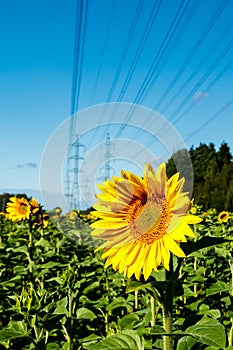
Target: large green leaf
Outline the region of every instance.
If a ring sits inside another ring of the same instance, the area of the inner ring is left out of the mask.
[[[50,245],[49,241],[48,241],[42,237],[35,243],[35,246],[49,247]]]
[[[197,343],[197,340],[195,338],[187,336],[183,337],[179,340],[177,347],[177,350],[191,350],[193,346]]]
[[[201,249],[213,246],[224,243],[229,242],[231,241],[221,237],[205,236],[195,242],[194,241],[190,241],[185,243],[182,243],[180,244],[181,248],[187,256],[196,251]]]
[[[124,317],[119,320],[118,321],[119,327],[120,325],[121,330],[127,329],[131,329],[135,327],[135,326],[139,324],[140,320],[139,316],[138,315],[134,313],[131,313],[124,316]]]
[[[127,304],[125,298],[121,297],[116,297],[106,308],[107,312],[108,311],[121,307],[127,307]]]
[[[128,350],[126,349],[133,350],[144,350],[144,340],[142,336],[139,336],[137,332],[132,330],[125,330],[121,332],[120,332],[109,337],[98,343],[99,344],[84,346],[89,350]]]
[[[46,346],[46,350],[60,350],[60,345],[58,343],[52,342],[50,344],[49,342]]]
[[[207,288],[206,294],[207,296],[216,294],[227,291],[230,291],[231,289],[230,285],[226,284],[226,283],[221,281],[217,281],[217,282],[208,289]]]
[[[137,281],[136,281],[129,279],[127,282],[126,291],[127,293],[146,289],[147,287],[151,287],[151,283],[145,283]]]
[[[66,296],[65,298],[62,299],[57,302],[56,308],[53,313],[54,314],[67,314],[68,310],[67,312],[67,305],[68,301]]]
[[[0,342],[6,341],[12,339],[26,336],[27,335],[28,335],[27,329],[27,325],[23,322],[25,321],[11,321],[8,325],[8,326],[0,330]]]
[[[97,288],[99,288],[99,282],[95,281],[97,282],[94,282],[92,283],[83,290],[83,294],[86,294],[92,291]]]
[[[215,319],[208,318],[209,317],[205,316],[201,320],[194,325],[186,329],[185,333],[189,335],[183,337],[178,341],[177,350],[186,350],[191,349],[192,346],[197,342],[211,346],[213,346],[217,349],[225,348],[226,339],[224,326]]]
[[[89,320],[96,318],[96,315],[90,310],[86,308],[79,308],[76,312],[76,317],[79,319],[91,319]]]
[[[140,290],[145,290],[145,289],[152,295],[157,298],[161,301],[161,299],[168,283],[169,282],[162,281],[142,282],[131,280],[129,279],[127,283],[126,293],[127,292],[132,292]]]

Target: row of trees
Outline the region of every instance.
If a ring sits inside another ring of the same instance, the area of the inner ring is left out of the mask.
[[[204,210],[211,208],[216,208],[218,211],[225,210],[233,211],[233,157],[227,144],[228,143],[223,142],[217,151],[213,142],[208,145],[203,143],[195,148],[193,146],[189,151],[185,150],[180,150],[174,153],[167,163],[167,172],[169,177],[178,171],[180,171],[181,175],[186,178],[185,189],[194,196],[195,204],[202,205]],[[6,193],[1,195],[0,196],[0,211],[5,211],[6,204],[12,195]],[[20,197],[28,197],[24,194],[19,194]]]
[[[167,171],[169,176],[175,173],[177,169],[181,169],[181,175],[186,177],[188,180],[186,184],[186,190],[191,191],[192,183],[194,184],[192,195],[194,198],[196,204],[202,205],[204,210],[211,208],[215,208],[219,211],[224,210],[228,210],[233,211],[233,158],[227,143],[223,142],[217,151],[213,142],[208,145],[202,143],[195,148],[192,146],[188,153],[186,150],[181,150],[177,152],[168,160],[167,167]],[[187,161],[189,155],[191,162]],[[193,179],[190,175],[193,171]]]

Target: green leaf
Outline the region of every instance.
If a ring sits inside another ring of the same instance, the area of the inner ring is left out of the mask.
[[[27,329],[27,325],[23,322],[25,321],[11,321],[8,325],[8,326],[0,330],[0,340],[1,342],[16,338],[23,337],[28,335]]]
[[[27,320],[31,327],[32,328],[33,328],[36,322],[36,314],[32,315],[28,315]]]
[[[189,336],[184,336],[186,337],[182,337],[178,342],[177,346],[177,350],[188,350],[192,349],[193,345],[195,345],[198,341],[196,339]]]
[[[232,242],[231,241],[221,237],[205,236],[199,240],[195,242],[194,241],[190,241],[185,243],[180,243],[180,246],[186,255],[187,256],[196,251],[201,249],[213,246],[224,243],[228,242]]]
[[[56,328],[56,327],[59,328],[60,328],[60,325],[57,327],[57,325],[59,322],[59,321],[63,319],[64,315],[65,314],[51,314],[49,313],[45,315],[42,320],[43,324],[43,329],[44,327],[47,331],[51,331]]]
[[[227,256],[228,256],[230,255],[228,250],[225,248],[223,248],[215,247],[215,250],[218,255],[224,257],[226,260]]]
[[[128,280],[126,290],[127,293],[132,292],[139,290],[145,290],[145,289],[152,295],[160,300],[161,300],[163,294],[165,290],[167,285],[170,282],[160,281],[155,281],[146,283],[132,280]]]
[[[2,286],[7,287],[14,287],[16,282],[20,280],[22,278],[20,277],[22,276],[18,275],[14,277],[9,280],[5,280],[7,281],[1,283]]]
[[[80,339],[78,340],[82,343],[86,343],[84,344],[83,345],[86,350],[86,346],[87,346],[94,343],[96,344],[96,340],[97,341],[101,340],[101,337],[97,335],[92,333],[92,334],[82,339]]]
[[[14,274],[19,275],[25,274],[24,275],[28,273],[28,269],[23,266],[15,266],[13,272],[14,270]]]
[[[35,243],[35,246],[49,247],[50,245],[49,241],[48,241],[42,237]]]
[[[217,349],[221,348],[225,348],[226,339],[225,336],[225,331],[224,327],[220,322],[215,319],[208,318],[206,315],[201,320],[194,325],[186,329],[187,336],[180,339],[177,346],[177,350],[187,350],[192,348],[188,346],[194,345],[197,342],[203,343],[203,344],[216,347]],[[190,338],[194,338],[196,340],[195,342]]]
[[[55,342],[50,342],[52,343],[48,343],[46,346],[46,350],[60,350],[60,348],[61,348],[59,344]]]
[[[38,266],[39,268],[48,269],[56,267],[60,266],[58,267],[66,266],[66,264],[62,264],[55,262],[51,262],[53,261],[46,263],[45,263]]]
[[[86,294],[92,291],[97,288],[99,288],[99,282],[94,282],[88,286],[83,290],[83,294]]]
[[[22,246],[15,248],[6,249],[8,250],[6,251],[11,250],[15,253],[25,253],[27,255],[29,254],[28,249],[29,248],[25,245],[22,245]]]
[[[227,311],[227,317],[233,318],[233,311]]]
[[[145,283],[137,281],[136,281],[129,279],[127,282],[126,291],[127,293],[134,292],[139,290],[143,290],[147,288],[147,287],[151,287],[151,283]]]
[[[57,302],[56,305],[57,305],[55,311],[54,310],[53,314],[67,314],[67,308],[66,308],[68,301],[67,302],[67,297],[66,297],[62,299]]]
[[[106,308],[107,312],[108,311],[121,307],[126,307],[126,300],[122,297],[116,297]]]
[[[221,317],[221,313],[219,309],[212,309],[210,310],[208,306],[204,304],[200,306],[198,314],[209,316],[216,319]]]
[[[150,333],[153,334],[162,334],[160,335],[166,334],[166,333],[162,326],[157,325],[153,327],[152,326]]]
[[[109,337],[98,343],[99,344],[84,346],[89,350],[128,350],[126,349],[133,350],[144,350],[144,340],[142,336],[139,336],[137,332],[132,330],[125,330],[121,332],[120,332]]]
[[[125,315],[122,319],[118,320],[118,323],[121,329],[122,330],[127,329],[131,329],[135,327],[140,321],[140,320],[139,316],[134,313],[129,314]]]
[[[60,277],[55,277],[51,278],[45,281],[48,282],[53,282],[54,281],[59,284],[62,285],[64,284],[64,280]],[[44,273],[48,272],[46,271],[48,270],[43,270]],[[40,274],[37,275],[40,276]]]
[[[231,289],[231,287],[225,283],[221,281],[217,281],[216,283],[207,290],[206,295],[208,296],[216,294],[223,292],[230,291]]]
[[[92,320],[92,319],[96,318],[96,315],[90,310],[86,308],[79,308],[76,313],[76,317],[79,319],[88,319]]]

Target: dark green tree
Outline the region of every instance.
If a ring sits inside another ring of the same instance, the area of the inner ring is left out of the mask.
[[[195,148],[193,146],[189,151],[189,155],[191,159],[191,165],[187,160],[187,150],[180,150],[174,153],[167,163],[167,172],[169,177],[182,168],[181,175],[188,179],[188,182],[186,179],[186,188],[194,198],[196,204],[202,205],[204,210],[211,208],[215,208],[219,211],[224,210],[233,210],[233,167],[232,156],[230,152],[230,149],[226,142],[223,142],[217,152],[213,143],[207,145],[202,143]],[[194,185],[192,192],[191,189],[192,177],[189,175],[192,174],[193,169],[193,181]]]

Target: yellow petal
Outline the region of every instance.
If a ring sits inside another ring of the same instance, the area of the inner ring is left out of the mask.
[[[184,219],[185,220],[187,224],[195,224],[200,223],[203,219],[197,216],[191,214],[187,214]]]
[[[167,248],[175,255],[179,257],[186,257],[186,256],[182,250],[179,246],[170,236],[171,235],[164,235],[163,238],[164,243]]]
[[[117,219],[114,219],[110,220],[99,220],[91,224],[90,226],[94,228],[100,228],[113,229],[120,228],[124,227],[128,225],[124,220]]]
[[[138,257],[134,265],[135,267],[135,278],[139,280],[141,275],[142,269],[148,254],[150,247],[149,245],[145,244],[143,244],[138,256]]]
[[[161,254],[162,259],[162,263],[167,271],[168,269],[169,271],[170,255],[170,250],[168,246],[164,240],[162,239],[160,239],[160,242],[162,250],[162,256]]]
[[[143,274],[146,281],[149,277],[152,271],[152,269],[156,269],[157,268],[156,263],[156,259],[157,245],[157,241],[155,241],[150,247],[149,253],[146,261],[143,267]]]

